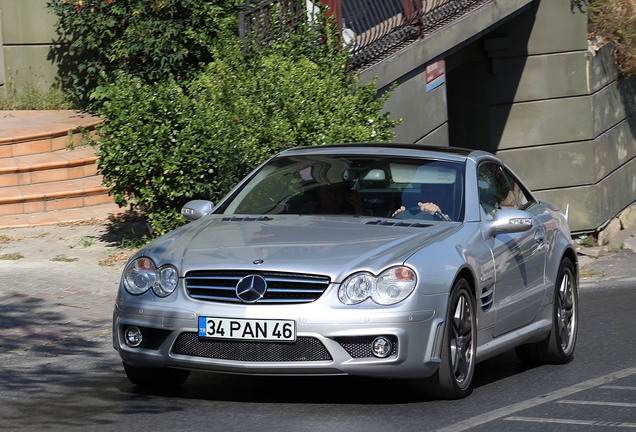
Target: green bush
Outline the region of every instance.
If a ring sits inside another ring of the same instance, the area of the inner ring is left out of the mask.
[[[359,85],[346,68],[346,56],[334,52],[317,62],[293,47],[244,59],[238,47],[230,44],[198,77],[188,84],[173,79],[151,85],[136,77],[122,73],[98,94],[103,104],[99,114],[109,119],[100,129],[100,153],[99,168],[119,205],[133,204],[142,210],[155,234],[160,234],[183,223],[178,211],[187,200],[197,198],[219,200],[249,171],[278,151],[295,146],[330,144],[339,142],[391,140],[396,122],[381,110],[385,98],[377,99],[374,84]]]
[[[210,47],[219,39],[228,36],[225,32],[236,28],[236,6],[240,0],[51,0],[46,4],[58,17],[57,29],[60,38],[52,55],[60,65],[63,86],[79,101],[87,105],[90,92],[104,83],[113,71],[120,70],[139,77],[148,82],[159,81],[170,75],[184,79],[190,78],[202,69],[202,65],[212,60]]]

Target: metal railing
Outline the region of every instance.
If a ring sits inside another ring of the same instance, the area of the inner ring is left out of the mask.
[[[244,55],[252,47],[257,47],[261,45],[266,44],[276,37],[284,33],[293,31],[302,23],[307,21],[307,12],[305,0],[261,0],[253,4],[249,1],[239,6],[239,35],[243,43],[243,49]]]
[[[342,25],[341,29],[344,44],[352,53],[352,68],[358,68],[374,63],[408,43],[416,39],[421,38],[451,21],[477,5],[484,3],[488,0],[341,0],[342,10]]]
[[[320,0],[327,8],[327,13],[335,17],[340,29],[343,47],[352,53],[351,68],[359,68],[375,62],[413,40],[420,38],[451,21],[471,9],[490,0]],[[240,33],[243,40],[248,39],[258,44],[267,42],[277,30],[296,28],[302,21],[310,19],[317,9],[315,3],[319,0],[261,0],[252,6],[249,1],[242,6],[239,13]]]

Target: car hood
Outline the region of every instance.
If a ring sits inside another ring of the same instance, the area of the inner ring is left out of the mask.
[[[159,265],[170,263],[177,265],[182,276],[190,270],[238,269],[295,272],[329,275],[334,282],[339,282],[353,271],[365,270],[377,273],[392,265],[402,264],[416,251],[430,244],[441,242],[462,224],[449,222],[431,224],[362,217],[304,216],[288,215],[263,218],[253,217],[225,217],[210,215],[157,240],[149,245],[142,253],[155,259]]]

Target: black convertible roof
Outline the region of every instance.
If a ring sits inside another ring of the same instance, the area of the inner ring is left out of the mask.
[[[432,151],[437,152],[454,154],[460,156],[467,156],[476,151],[477,150],[457,147],[431,146],[420,145],[411,143],[346,143],[342,144],[338,144],[319,146],[323,148],[336,148],[359,147],[374,148],[372,147],[392,148],[396,148],[412,150]]]

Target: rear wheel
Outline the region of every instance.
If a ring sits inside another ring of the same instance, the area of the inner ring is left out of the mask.
[[[452,288],[446,319],[442,349],[440,366],[438,370],[428,381],[431,393],[436,397],[446,399],[459,399],[472,394],[475,363],[476,331],[476,319],[475,302],[470,285],[465,279],[459,279]]]
[[[517,348],[517,355],[523,362],[534,364],[540,363],[559,364],[564,364],[569,362],[573,359],[578,329],[578,290],[575,269],[570,259],[564,258],[560,266],[553,297],[552,326],[550,333],[544,340],[536,344],[522,346]]]
[[[136,367],[123,363],[124,369],[129,380],[134,384],[140,387],[149,388],[165,388],[169,389],[178,387],[184,383],[187,379],[189,377],[190,371],[186,370],[167,368],[144,368]]]

